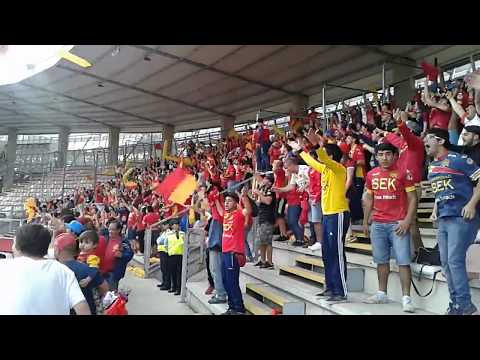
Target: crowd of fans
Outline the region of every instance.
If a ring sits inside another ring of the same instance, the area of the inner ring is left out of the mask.
[[[423,88],[416,91],[407,105],[395,103],[395,99],[369,102],[354,106],[343,105],[342,110],[329,115],[326,123],[313,108],[301,114],[291,114],[288,131],[266,126],[260,119],[254,128],[242,134],[233,131],[217,144],[187,142],[178,157],[167,161],[152,157],[145,168],[119,166],[112,181],[96,184],[95,189],[79,189],[63,200],[53,200],[39,205],[39,214],[32,222],[47,225],[54,230],[56,258],[73,270],[83,291],[90,289],[86,298],[92,313],[99,313],[99,299],[110,289],[116,290],[134,253],[160,258],[163,280],[159,288],[179,295],[184,237],[188,227],[205,228],[209,286],[205,294],[213,295],[209,303],[228,303],[228,314],[245,314],[239,283],[239,268],[250,261],[263,270],[273,269],[272,241],[288,241],[293,246],[307,247],[313,251],[322,250],[326,279],[325,289],[320,295],[332,302],[345,301],[347,296],[345,242],[353,240],[351,225],[362,225],[365,233],[370,236],[379,278],[379,291],[365,302],[378,304],[387,302],[387,287],[391,249],[399,267],[403,294],[402,305],[405,312],[414,312],[414,307],[410,296],[411,262],[423,246],[418,226],[416,210],[422,194],[421,181],[430,179],[436,200],[431,219],[438,223],[438,245],[443,269],[450,292],[449,314],[471,314],[477,311],[471,301],[465,264],[466,251],[475,238],[479,226],[477,208],[480,192],[476,182],[480,176],[480,74],[474,73],[463,79],[446,83],[436,78],[427,79]],[[185,204],[170,203],[155,192],[155,186],[175,167],[185,167],[197,180],[198,188]],[[145,254],[145,231],[151,229],[151,254]],[[251,234],[255,217],[257,219],[256,234]]]

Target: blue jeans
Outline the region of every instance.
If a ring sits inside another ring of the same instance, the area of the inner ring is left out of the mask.
[[[289,205],[287,211],[287,220],[288,226],[291,231],[293,231],[296,241],[304,242],[304,229],[303,227],[299,225],[299,219],[301,212],[301,206],[299,205]]]
[[[219,299],[226,299],[227,295],[223,283],[223,279],[222,275],[223,273],[222,258],[222,254],[221,250],[215,249],[209,249],[209,266],[213,279],[214,287],[216,291],[216,297]]]
[[[245,312],[242,295],[239,283],[240,268],[236,258],[233,253],[222,253],[222,275],[224,287],[227,293],[229,309],[232,310],[243,313]]]
[[[392,247],[396,260],[398,266],[407,266],[411,264],[410,241],[410,233],[408,232],[402,236],[396,234],[395,230],[398,226],[398,222],[382,223],[374,221],[371,226],[371,237],[373,259],[376,264],[389,264],[391,255],[391,251]]]
[[[134,229],[129,228],[128,230],[127,228],[127,240],[132,240],[136,239],[136,230]]]
[[[244,239],[245,247],[245,254],[247,258],[252,258],[252,255],[250,247],[248,241],[248,236],[250,232],[251,228],[251,226],[247,226],[249,227],[245,227],[244,234],[245,241]]]
[[[467,308],[472,304],[468,277],[466,269],[466,255],[468,247],[474,242],[478,228],[478,218],[468,222],[461,217],[446,217],[438,219],[438,226],[437,239],[440,253],[440,257],[444,274],[447,280],[450,296],[450,301],[454,306],[458,306],[460,311]]]

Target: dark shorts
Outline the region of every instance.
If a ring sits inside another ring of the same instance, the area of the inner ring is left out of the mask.
[[[258,225],[257,230],[256,238],[258,242],[258,245],[272,245],[273,233],[274,229],[274,225],[270,223],[263,223]]]

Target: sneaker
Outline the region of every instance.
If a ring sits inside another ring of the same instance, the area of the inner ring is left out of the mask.
[[[288,240],[286,237],[282,236],[280,236],[280,237],[276,239],[276,241],[283,242]]]
[[[171,289],[168,287],[161,287],[160,290],[164,291],[169,290]]]
[[[449,307],[447,309],[445,313],[445,315],[460,315],[459,309],[457,308],[459,307],[452,303],[449,303]]]
[[[234,312],[236,312],[232,309],[228,309],[227,311],[221,314],[222,315],[233,315]]]
[[[165,287],[164,286],[163,282],[162,284],[157,284],[156,286],[159,288]]]
[[[316,243],[313,245],[308,247],[308,249],[310,249],[312,251],[316,251],[321,250],[321,244],[317,242],[318,243]]]
[[[227,302],[227,300],[225,299],[221,299],[217,297],[213,297],[207,301],[209,302],[207,303],[212,304],[222,304]]]
[[[345,296],[338,295],[334,295],[327,298],[326,302],[345,302],[347,301],[347,297]]]
[[[205,292],[205,295],[211,295],[214,290],[214,287],[210,286],[209,287]]]
[[[388,303],[388,298],[386,294],[381,292],[377,292],[375,295],[371,296],[364,300],[363,299],[363,303],[370,304],[384,304]]]
[[[181,293],[178,289],[174,294],[176,296],[181,295]]]
[[[265,263],[260,266],[260,268],[265,269],[273,269],[274,267],[274,265],[268,262]]]
[[[463,315],[473,315],[478,311],[474,304],[470,304],[467,308],[463,309],[460,314]]]
[[[329,289],[326,289],[320,293],[316,294],[316,296],[323,297],[329,297],[333,296],[333,292]]]
[[[262,267],[263,263],[264,264],[261,260],[259,261],[255,264],[253,265],[256,267]]]
[[[402,303],[403,311],[409,313],[413,313],[415,312],[415,308],[413,305],[412,300],[410,296],[403,296],[402,301]]]
[[[299,241],[294,241],[291,245],[295,247],[303,246],[304,244],[303,242]]]

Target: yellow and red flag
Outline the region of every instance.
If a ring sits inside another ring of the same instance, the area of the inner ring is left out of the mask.
[[[166,177],[163,182],[162,182],[155,187],[154,192],[159,195],[160,195],[165,199],[177,204],[184,204],[187,199],[193,194],[197,186],[197,184],[194,176],[189,173],[185,168],[178,168],[168,175]]]

